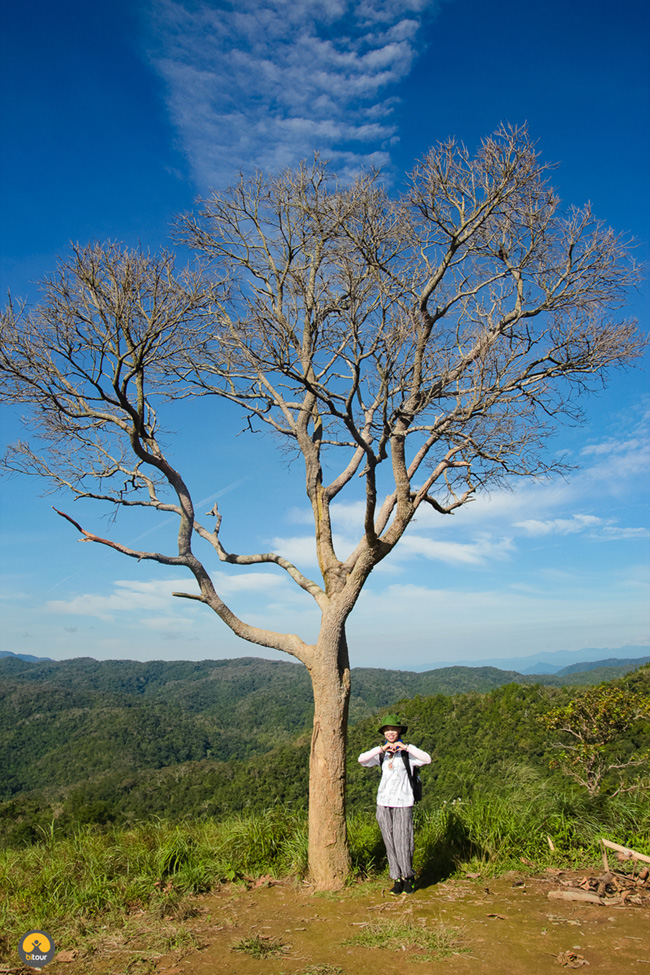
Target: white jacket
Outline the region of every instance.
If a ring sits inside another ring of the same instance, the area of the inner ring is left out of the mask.
[[[414,802],[413,793],[404,762],[399,753],[392,754],[385,752],[382,767],[382,775],[377,795],[377,805],[396,807],[412,806]],[[431,763],[431,758],[429,754],[410,744],[404,747],[409,754],[411,766],[420,766]],[[380,756],[382,752],[382,746],[378,746],[359,755],[358,762],[364,766],[369,767],[380,764]]]

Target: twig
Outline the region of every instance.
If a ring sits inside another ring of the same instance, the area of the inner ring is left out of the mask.
[[[608,840],[601,838],[601,842],[603,846],[623,854],[628,858],[639,860],[644,862],[650,864],[650,856],[639,853],[629,848],[620,845]]]

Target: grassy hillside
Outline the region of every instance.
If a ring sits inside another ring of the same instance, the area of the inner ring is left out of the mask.
[[[215,666],[169,665],[104,668],[85,660],[80,669],[46,670],[34,681],[19,665],[4,682],[0,736],[26,777],[50,783],[0,803],[0,953],[6,958],[28,928],[45,928],[60,945],[80,951],[80,966],[89,964],[98,944],[108,945],[114,971],[116,935],[132,917],[151,917],[145,937],[150,955],[141,954],[128,929],[125,969],[145,961],[148,970],[188,933],[181,927],[170,936],[169,920],[193,918],[198,908],[186,899],[230,879],[304,875],[306,869],[308,733],[289,736],[286,721],[301,710],[290,695],[300,670],[253,661],[224,662],[213,679],[214,693],[205,690]],[[385,700],[395,672],[369,672],[356,706],[368,712],[349,731],[349,833],[353,871],[366,878],[385,868],[384,852],[373,811],[379,770],[359,767],[357,754],[380,741],[376,716],[389,702],[410,726],[406,738],[430,751],[434,762],[423,770],[424,800],[415,810],[417,840],[414,866],[423,885],[459,872],[486,878],[506,869],[582,866],[599,862],[602,835],[650,855],[650,806],[647,789],[615,796],[611,787],[593,798],[548,764],[554,752],[552,735],[541,720],[550,708],[570,702],[585,689],[511,683],[485,692],[416,694],[398,702]],[[621,737],[628,755],[642,755],[650,746],[650,720],[625,728]],[[650,665],[615,681],[615,686],[650,698]],[[250,742],[244,729],[251,718],[272,744],[264,753],[242,757]],[[283,729],[274,739],[264,689],[270,686],[268,701],[279,700],[285,686]],[[463,668],[449,668],[442,680],[470,679]],[[422,691],[422,675],[396,674],[403,688],[413,677]],[[227,737],[211,736],[215,727],[226,727]],[[63,786],[65,765],[74,781]],[[238,670],[245,683],[227,679]],[[60,735],[58,751],[52,733]]]
[[[33,841],[53,820],[64,833],[83,823],[103,825],[134,823],[158,817],[172,821],[210,817],[220,819],[236,814],[256,814],[276,806],[302,811],[307,805],[309,737],[306,731],[289,742],[277,742],[263,754],[244,755],[244,740],[231,730],[226,747],[207,748],[206,739],[191,739],[194,726],[181,712],[143,709],[134,703],[130,709],[98,710],[95,714],[97,736],[84,739],[76,728],[62,750],[71,766],[71,780],[66,785],[47,775],[48,764],[39,758],[30,772],[35,782],[44,775],[45,787],[17,795],[0,805],[0,833],[10,845]],[[540,719],[553,706],[570,701],[573,689],[510,684],[484,694],[417,696],[395,705],[409,725],[408,738],[432,754],[433,763],[423,771],[425,794],[422,808],[431,810],[453,800],[472,801],[481,790],[498,789],[505,780],[549,782],[558,793],[577,791],[561,772],[548,768],[554,753],[553,742]],[[359,767],[357,755],[379,741],[374,716],[351,725],[349,737],[348,800],[351,813],[373,808],[378,770]],[[650,667],[645,667],[618,682],[650,697]],[[650,726],[647,722],[625,745],[632,754],[650,747]],[[102,752],[102,742],[122,743],[121,763],[107,765],[111,751]],[[72,709],[59,715],[62,729],[70,727],[75,718]],[[82,755],[95,756],[93,764],[82,765]],[[172,755],[173,762],[161,763],[162,754]],[[179,752],[177,742],[182,739],[187,753]],[[88,721],[81,721],[80,728],[88,728]]]

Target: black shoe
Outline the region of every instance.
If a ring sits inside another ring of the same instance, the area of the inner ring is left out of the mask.
[[[403,892],[409,894],[414,893],[415,889],[415,877],[405,878],[402,882],[402,888]]]
[[[391,888],[390,893],[394,895],[399,895],[403,892],[404,886],[404,881],[401,879],[397,879],[394,883],[393,887]]]

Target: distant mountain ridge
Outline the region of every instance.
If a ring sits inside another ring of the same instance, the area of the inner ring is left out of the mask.
[[[452,660],[429,664],[407,664],[398,672],[421,674],[453,669],[458,667],[479,670],[490,668],[506,672],[529,676],[555,675],[560,676],[608,667],[635,666],[639,667],[650,660],[650,645],[627,645],[622,647],[590,648],[579,650],[551,650],[519,657],[488,657],[483,660]],[[51,657],[41,657],[26,653],[16,653],[11,650],[0,650],[0,658],[7,657],[30,662],[68,663],[74,660],[87,660],[93,658],[83,657],[69,657],[56,661]],[[132,663],[136,664],[163,663],[171,665],[201,663],[210,661],[142,661],[123,659],[119,661],[95,661],[99,663]],[[296,667],[294,661],[279,661],[279,663],[289,663]],[[361,667],[355,670],[372,670],[375,668]]]
[[[605,667],[640,666],[650,659],[650,645],[626,645],[618,648],[591,648],[574,651],[547,651],[525,656],[502,658],[487,658],[480,660],[469,660],[465,659],[427,664],[408,664],[398,671],[404,673],[429,673],[461,667],[479,670],[489,668],[525,676],[556,675],[560,676]],[[66,663],[76,660],[95,659],[86,657],[72,657],[57,661],[48,657],[17,653],[0,649],[0,658],[7,657],[35,663],[41,662]],[[124,659],[120,661],[95,661],[99,663],[143,663],[188,664],[210,662],[206,661],[139,661]],[[294,661],[278,661],[282,663],[297,665]],[[357,670],[371,670],[376,668],[353,668]],[[229,663],[233,661],[227,660],[220,663]]]
[[[650,645],[627,645],[617,648],[589,648],[573,651],[548,651],[524,656],[501,658],[491,657],[484,660],[463,660],[442,662],[435,665],[439,670],[452,666],[490,666],[508,671],[515,671],[523,675],[558,674],[567,667],[580,663],[590,664],[580,669],[588,670],[596,662],[599,666],[609,666],[611,661],[615,660],[617,666],[629,660],[637,661],[637,666],[641,666],[640,658],[647,658],[650,654]],[[409,669],[425,672],[430,670],[430,665],[413,666]]]
[[[560,677],[575,673],[584,673],[598,669],[628,667],[635,669],[649,662],[650,662],[650,655],[643,657],[623,659],[617,658],[610,658],[596,661],[576,663],[563,668],[555,673],[555,676]]]
[[[28,654],[18,654],[11,651],[6,651],[0,650],[0,657],[13,657],[28,662],[50,661],[53,658],[44,657],[40,657]]]

